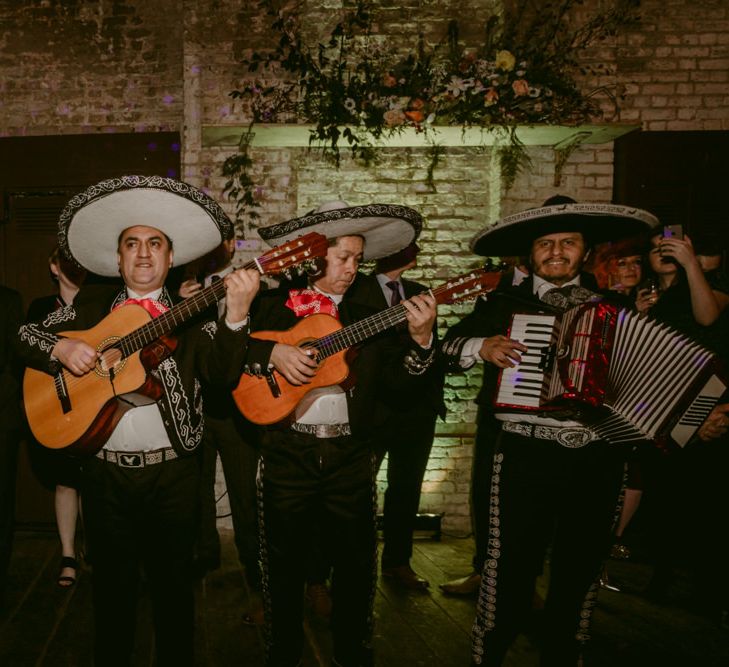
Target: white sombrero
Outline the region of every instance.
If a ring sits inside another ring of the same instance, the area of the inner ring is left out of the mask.
[[[363,259],[367,261],[394,254],[412,243],[418,236],[422,228],[422,217],[414,210],[405,206],[386,204],[373,204],[361,206],[353,206],[341,201],[332,201],[324,204],[317,209],[297,218],[258,229],[258,233],[265,242],[272,246],[278,245],[309,232],[318,232],[330,239],[342,236],[361,235],[365,240]]]
[[[220,206],[212,198],[190,185],[173,179],[157,176],[123,176],[100,182],[72,198],[60,214],[58,238],[60,250],[84,268],[99,275],[110,277],[118,276],[117,248],[119,236],[126,228],[142,225],[159,229],[173,241],[175,266],[185,264],[206,254],[233,234],[232,223]]]
[[[626,206],[600,203],[577,203],[566,197],[556,197],[546,201],[545,206],[527,210],[506,217],[480,232],[471,240],[470,247],[474,253],[485,256],[527,255],[533,240],[548,234],[563,232],[581,232],[590,245],[645,233],[659,224],[658,219],[650,213],[641,209]]]

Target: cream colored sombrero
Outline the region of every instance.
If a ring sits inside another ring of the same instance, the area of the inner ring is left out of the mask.
[[[118,276],[117,248],[120,235],[126,228],[142,225],[159,229],[173,241],[175,266],[185,264],[208,253],[233,234],[232,223],[220,206],[209,196],[190,185],[173,179],[157,176],[123,176],[99,182],[73,197],[62,211],[59,221],[59,247],[62,252],[76,261],[80,266],[98,275],[110,277]]]
[[[297,218],[258,229],[258,233],[265,242],[272,246],[280,244],[310,232],[318,232],[330,239],[342,236],[361,235],[365,240],[363,255],[365,261],[387,256],[395,253],[412,243],[418,236],[422,228],[422,217],[414,210],[404,206],[388,204],[373,204],[361,206],[352,206],[342,201],[332,201],[324,204],[317,209]]]
[[[530,209],[505,217],[477,234],[471,241],[470,248],[476,254],[486,256],[499,256],[522,255],[528,253],[532,242],[543,235],[564,232],[581,232],[590,245],[637,235],[648,231],[659,224],[658,219],[648,211],[632,207],[601,203],[578,203],[568,197],[555,197],[548,200],[542,207]]]

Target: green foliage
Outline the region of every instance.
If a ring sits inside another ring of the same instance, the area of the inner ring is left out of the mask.
[[[415,49],[404,56],[382,46],[373,29],[372,2],[361,0],[343,15],[325,42],[312,47],[303,44],[298,9],[288,12],[275,0],[261,0],[260,5],[274,18],[273,29],[280,35],[275,46],[266,52],[255,52],[245,61],[250,75],[231,97],[246,100],[254,123],[296,122],[313,124],[309,143],[338,167],[343,146],[349,149],[354,159],[370,165],[376,153],[372,141],[411,128],[424,134],[432,147],[427,182],[434,188],[433,172],[443,152],[437,145],[437,126],[481,127],[508,136],[508,145],[499,148],[505,186],[509,188],[518,173],[529,165],[528,154],[515,133],[519,125],[550,124],[576,124],[594,119],[599,111],[593,97],[580,91],[575,80],[581,50],[616,32],[620,27],[636,20],[633,0],[614,0],[609,9],[575,25],[573,10],[580,7],[584,0],[514,0],[501,15],[487,16],[479,45],[463,45],[457,20],[450,20],[445,38],[430,48],[421,34]],[[243,202],[242,211],[256,203],[247,174],[250,167],[247,149],[227,165],[231,186],[229,195]]]

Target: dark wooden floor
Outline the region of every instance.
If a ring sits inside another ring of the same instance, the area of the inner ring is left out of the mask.
[[[88,571],[82,569],[77,585],[65,591],[55,584],[60,553],[53,533],[21,531],[17,534],[5,610],[0,615],[0,665],[4,667],[85,667],[91,664],[91,595]],[[704,614],[690,610],[679,589],[668,604],[656,605],[640,595],[651,571],[646,565],[629,561],[609,561],[610,573],[624,588],[619,593],[602,590],[593,628],[593,642],[585,658],[586,667],[644,667],[648,665],[695,667],[729,666],[729,632]],[[469,634],[475,600],[450,598],[440,593],[437,584],[468,572],[472,545],[470,540],[444,537],[439,543],[425,538],[417,541],[414,567],[431,581],[431,592],[419,594],[405,593],[380,580],[376,602],[377,619],[375,645],[378,667],[464,667],[469,664]],[[223,534],[224,560],[222,567],[202,580],[198,588],[197,665],[208,667],[256,667],[264,663],[260,629],[243,623],[248,603],[242,572],[235,558],[231,534]],[[307,641],[305,667],[328,665],[329,646],[326,623],[313,616],[306,621]],[[152,645],[148,601],[142,594],[135,666],[151,666]],[[526,635],[519,638],[509,655],[507,667],[530,667],[538,665],[533,641]]]

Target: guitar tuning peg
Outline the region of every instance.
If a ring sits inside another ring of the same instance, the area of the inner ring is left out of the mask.
[[[287,268],[282,271],[283,276],[288,280],[292,280],[292,275],[290,269]]]

